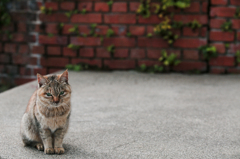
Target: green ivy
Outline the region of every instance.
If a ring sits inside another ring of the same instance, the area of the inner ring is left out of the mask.
[[[0,28],[4,26],[8,26],[11,22],[11,17],[7,9],[7,3],[10,1],[8,0],[1,0],[0,3]]]
[[[65,13],[65,15],[69,18],[74,14],[78,14],[80,12],[77,10],[72,10],[70,11]]]
[[[202,27],[202,23],[201,25],[197,20],[193,20],[193,21],[188,23],[187,26],[188,26],[193,30],[195,30]]]
[[[226,21],[228,22],[224,22],[221,26],[221,30],[223,31],[226,31],[231,32],[232,30],[232,25],[231,21]]]
[[[41,13],[51,15],[52,13],[52,8],[46,8],[45,6],[41,6],[40,9]]]
[[[106,35],[106,37],[110,37],[114,35],[114,31],[112,29],[108,29]]]
[[[79,45],[69,44],[67,47],[71,49],[76,50],[80,48],[80,46]]]
[[[114,54],[115,50],[115,45],[111,45],[107,47],[107,51],[111,54],[111,56]]]
[[[143,16],[145,18],[147,18],[151,16],[150,8],[150,4],[151,0],[141,0],[141,4],[139,6],[137,10],[137,14],[139,14]]]
[[[65,68],[69,70],[77,71],[81,71],[89,69],[89,65],[84,63],[79,63],[81,64],[74,64],[76,65],[70,64],[66,65]]]
[[[217,57],[217,50],[215,46],[204,45],[204,46],[199,47],[199,49],[202,54],[204,59],[208,61],[209,60],[214,57]]]
[[[163,63],[164,66],[168,66],[172,67],[170,66],[175,66],[179,64],[181,61],[177,59],[177,55],[173,53],[172,52],[169,56],[166,51],[167,50],[162,50],[161,55],[162,55],[159,59],[159,61]]]

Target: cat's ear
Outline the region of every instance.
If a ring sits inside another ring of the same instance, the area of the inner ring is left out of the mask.
[[[68,84],[68,70],[64,71],[61,75],[59,79],[60,82],[64,82]]]
[[[37,74],[38,86],[39,88],[44,85],[46,85],[48,81],[47,80],[47,79],[42,76],[43,75]]]

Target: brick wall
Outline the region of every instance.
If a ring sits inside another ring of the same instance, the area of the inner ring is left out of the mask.
[[[5,35],[1,35],[0,42],[0,76],[5,78],[9,74],[13,75],[16,84],[21,84],[36,78],[36,73],[47,74],[64,68],[66,64],[88,63],[90,65],[94,65],[102,69],[115,70],[123,70],[134,69],[143,64],[150,66],[157,64],[161,65],[158,59],[161,55],[161,50],[164,49],[170,52],[176,53],[182,62],[177,66],[172,69],[176,72],[197,72],[221,74],[224,73],[240,73],[240,68],[236,62],[235,52],[240,49],[239,40],[240,19],[234,17],[237,6],[240,6],[240,1],[236,0],[192,0],[191,6],[184,10],[171,8],[176,13],[172,19],[186,23],[197,19],[203,26],[195,31],[188,27],[174,31],[181,37],[171,46],[158,35],[154,35],[153,30],[154,25],[158,24],[163,20],[154,15],[149,18],[145,18],[135,14],[139,4],[139,0],[116,0],[110,8],[105,0],[67,1],[53,1],[43,2],[43,0],[34,0],[26,1],[25,0],[13,2],[8,6],[11,12],[13,22],[11,26],[4,28],[10,30],[14,38],[10,39]],[[211,44],[217,47],[218,53],[218,57],[205,62],[197,48],[207,44]],[[80,35],[89,34],[93,23],[97,24],[95,31],[96,34],[104,36],[103,40],[99,37],[90,36],[84,37],[75,35],[68,30],[77,24]],[[229,20],[233,23],[233,32],[225,32],[221,31],[220,27],[224,22]],[[87,14],[75,14],[70,17],[66,17],[65,13],[75,9],[81,10],[86,9]],[[53,10],[51,15],[41,13],[40,6],[44,6]],[[111,54],[106,50],[107,46],[115,44],[115,53]],[[114,30],[114,36],[107,38],[106,33],[109,28]],[[69,49],[68,44],[80,45],[81,46],[78,50]],[[57,26],[61,23],[65,24],[62,29],[57,29]],[[145,35],[149,33],[153,33],[153,37],[149,38]],[[129,38],[128,33],[132,33]],[[227,48],[225,44],[230,44]]]

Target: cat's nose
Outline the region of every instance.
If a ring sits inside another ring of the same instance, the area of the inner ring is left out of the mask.
[[[52,101],[57,104],[59,103],[59,100],[55,101]]]
[[[57,104],[58,102],[59,104],[59,98],[54,96],[53,98],[53,102]]]

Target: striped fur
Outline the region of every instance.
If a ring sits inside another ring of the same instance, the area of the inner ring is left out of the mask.
[[[68,128],[71,109],[71,105],[70,101],[71,97],[71,88],[68,82],[68,71],[66,70],[63,74],[59,75],[51,75],[43,76],[38,73],[38,83],[39,87],[34,93],[30,99],[27,107],[22,119],[21,124],[21,132],[23,143],[26,145],[35,147],[39,150],[43,150],[47,154],[51,154],[53,153],[60,154],[64,153],[64,149],[62,146],[62,142]]]

